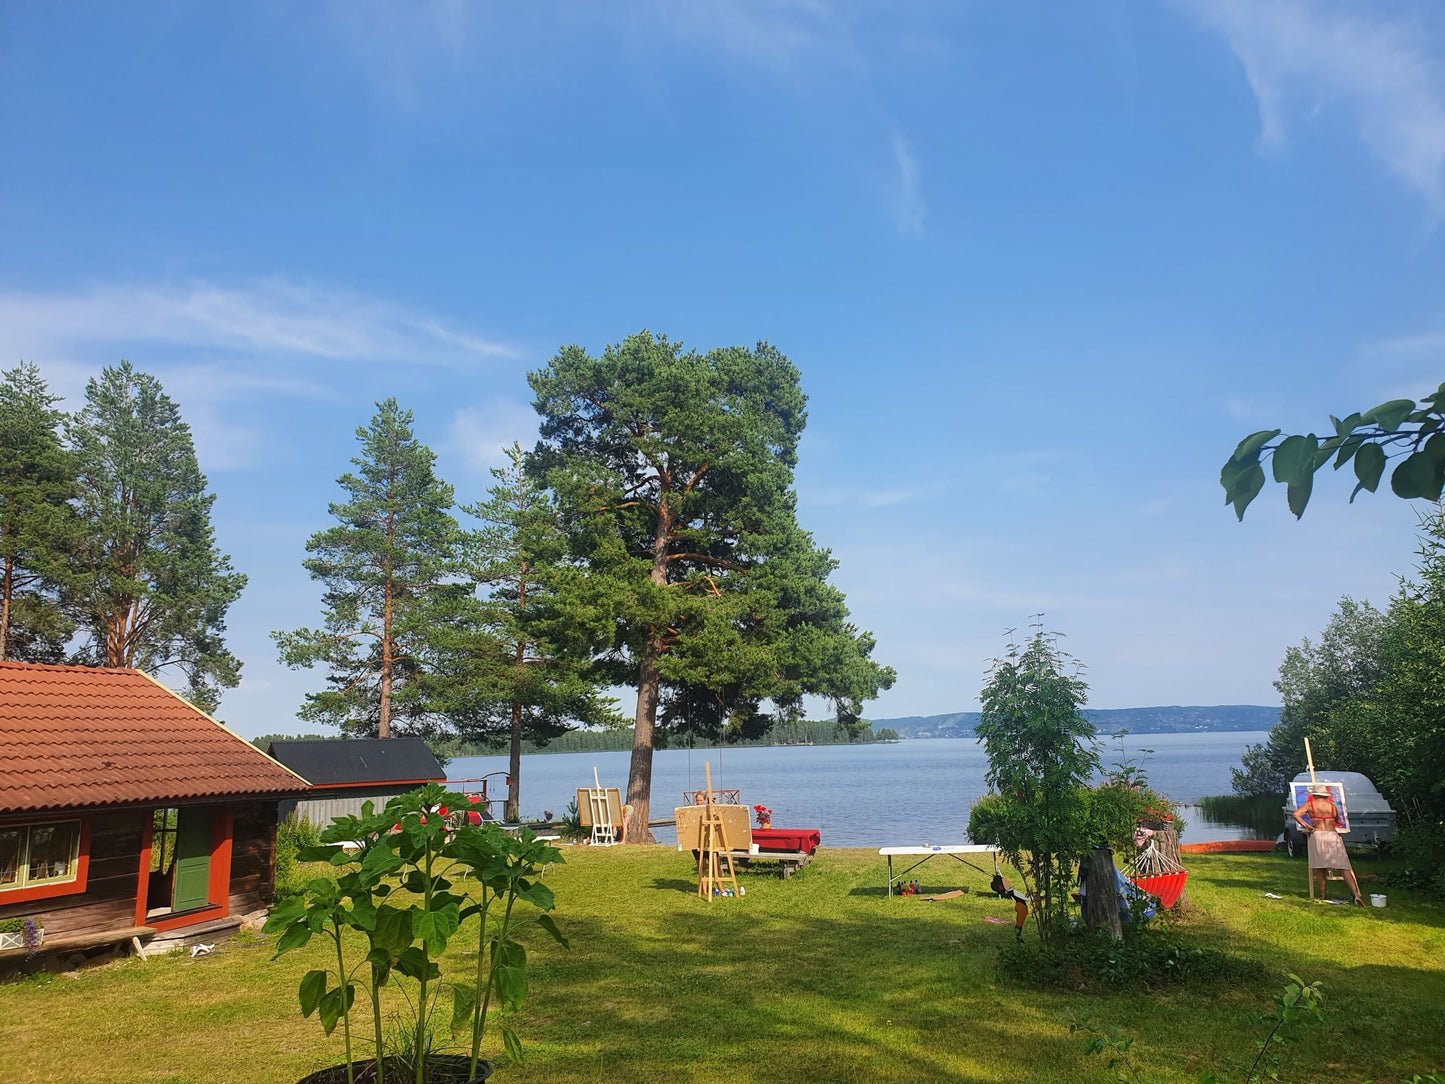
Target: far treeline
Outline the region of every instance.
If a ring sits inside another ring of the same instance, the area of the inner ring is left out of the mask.
[[[418,735],[446,748],[510,747],[509,813],[518,812],[521,750],[548,746],[576,727],[613,729],[632,721],[628,837],[646,841],[653,749],[669,743],[767,742],[771,727],[801,726],[808,697],[832,704],[836,728],[863,735],[862,705],[894,682],[894,671],[872,659],[874,637],[851,623],[843,593],[828,581],[837,563],[797,522],[794,470],[807,412],[799,371],[769,343],[695,351],[644,330],[595,356],[569,345],[529,377],[540,425],[533,449],[512,445],[490,488],[466,504],[435,471],[436,456],[414,433],[414,416],[393,398],[378,402],[329,510],[332,524],[308,539],[303,565],[324,590],[317,624],[272,633],[284,664],[323,671],[325,686],[307,695],[299,717],[356,736]],[[180,671],[192,699],[209,710],[240,677],[240,661],[224,646],[225,614],[246,583],[214,545],[208,489],[179,409],[154,378],[122,362],[88,383],[84,408],[66,416],[32,364],[5,374],[0,394],[0,658]],[[636,709],[625,717],[603,690],[629,684],[637,689]]]
[[[869,744],[900,740],[897,732],[885,727],[875,731],[866,721],[858,728],[841,727],[832,719],[777,723],[760,737],[736,739],[723,735],[716,740],[730,747],[764,747],[778,745],[818,745]],[[613,751],[631,750],[634,739],[634,727],[620,727],[608,729],[577,729],[565,732],[544,745],[529,739],[522,741],[522,752],[526,754]],[[455,739],[441,739],[428,742],[434,753],[445,759],[469,756],[487,756],[496,754],[498,746]],[[274,741],[335,739],[337,735],[305,734],[291,735],[278,733],[259,736],[252,742],[263,751]],[[663,735],[664,739],[659,748],[686,748],[691,740],[699,748],[712,747],[712,743],[697,743],[693,735]]]

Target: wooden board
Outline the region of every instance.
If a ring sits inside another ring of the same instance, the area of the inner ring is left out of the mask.
[[[713,804],[712,808],[722,817],[729,847],[734,851],[746,851],[752,846],[750,812],[746,806]],[[707,806],[681,806],[675,809],[678,845],[680,851],[696,851],[699,847],[700,826]]]
[[[622,802],[619,788],[605,788],[609,812],[610,821],[614,827],[619,827],[622,822]],[[588,794],[592,788],[577,788],[576,794],[577,805],[582,827],[590,829],[593,825]]]

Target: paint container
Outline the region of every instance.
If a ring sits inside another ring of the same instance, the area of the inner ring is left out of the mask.
[[[1383,894],[1371,894],[1370,899],[1372,906],[1376,908],[1385,908],[1387,896]]]
[[[750,846],[749,853],[752,855],[759,855],[759,844],[753,842]]]

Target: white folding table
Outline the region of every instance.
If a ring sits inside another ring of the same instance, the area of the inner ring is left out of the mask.
[[[988,875],[990,871],[982,869],[962,856],[968,854],[999,854],[999,848],[991,845],[960,845],[882,847],[878,850],[879,856],[886,856],[888,867],[888,896],[893,895],[893,885],[910,872],[937,855],[947,855]],[[893,860],[895,856],[904,857],[918,857],[919,860],[895,876],[893,869]]]

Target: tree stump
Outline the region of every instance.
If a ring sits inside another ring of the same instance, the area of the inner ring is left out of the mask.
[[[1094,930],[1106,925],[1113,940],[1123,939],[1116,879],[1116,869],[1111,848],[1100,846],[1094,850],[1087,860],[1085,881],[1086,923],[1089,930]]]

